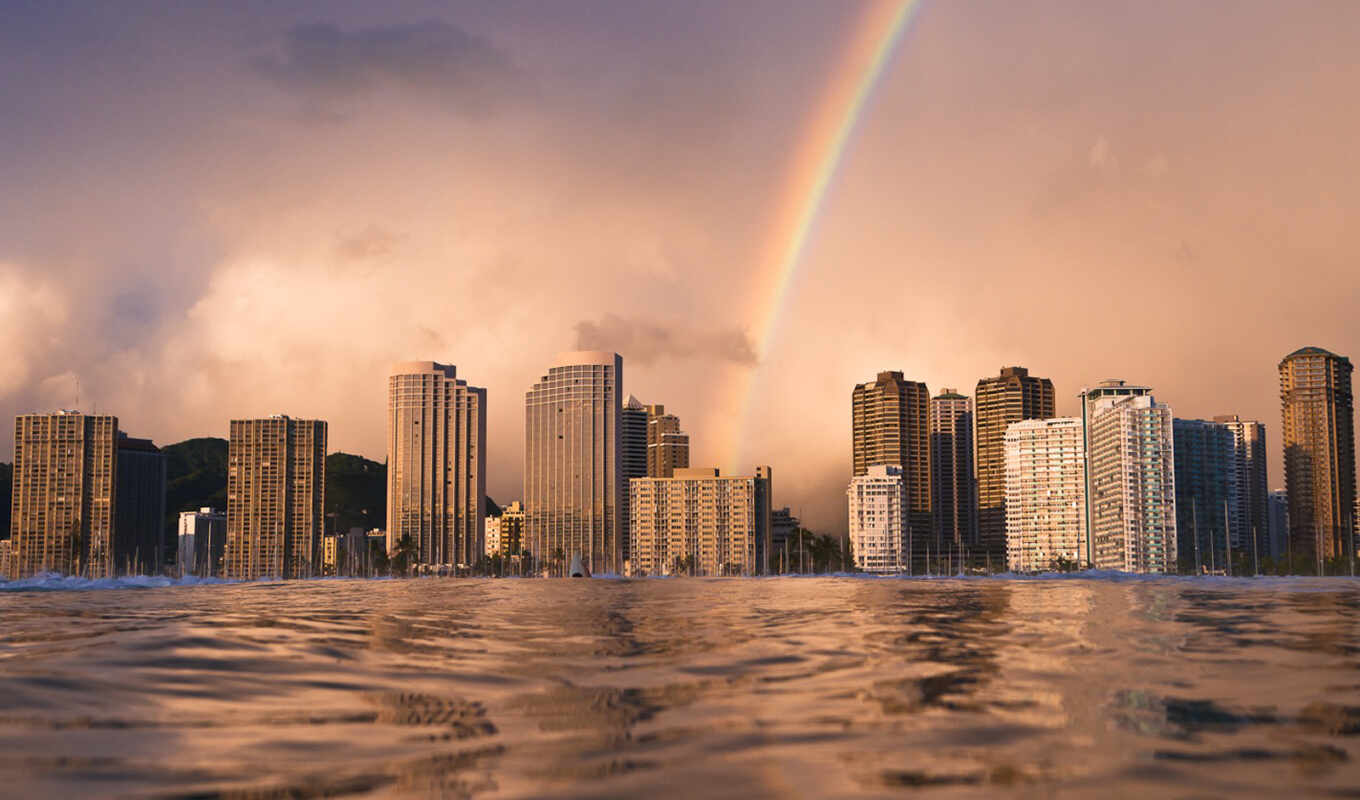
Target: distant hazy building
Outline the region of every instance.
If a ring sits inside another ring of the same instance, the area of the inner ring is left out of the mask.
[[[269,418],[231,421],[228,455],[227,497],[227,537],[224,556],[226,577],[250,580],[266,577],[295,578],[320,574],[321,538],[324,531],[325,466],[327,422],[278,416]]]
[[[1088,464],[1093,564],[1097,568],[1139,573],[1170,573],[1176,571],[1177,551],[1176,509],[1172,414],[1169,406],[1156,402],[1151,395],[1103,396],[1090,406],[1086,433],[1089,441]]]
[[[526,394],[525,477],[525,536],[530,554],[542,564],[561,559],[567,565],[576,554],[594,575],[620,572],[621,546],[620,512],[622,481],[620,420],[623,365],[619,354],[595,351],[562,353],[544,376]]]
[[[118,419],[110,415],[86,415],[71,410],[48,414],[32,414],[16,416],[12,495],[11,544],[14,577],[24,577],[46,571],[102,577],[112,574],[114,566],[113,534],[116,517],[116,500]]]
[[[636,478],[630,482],[632,516],[633,574],[641,575],[688,573],[700,575],[750,575],[763,573],[762,556],[768,549],[771,511],[769,505],[769,468],[761,467],[754,476],[721,476],[716,468],[678,468],[670,478]]]
[[[12,576],[10,574],[13,569],[12,557],[13,555],[11,538],[0,539],[0,579],[8,579]]]
[[[971,399],[947,388],[939,395],[931,399],[929,410],[932,530],[934,552],[952,553],[961,558],[976,545],[976,508],[973,457],[973,416]]]
[[[1240,554],[1242,543],[1234,526],[1239,514],[1238,473],[1234,432],[1224,423],[1176,419],[1173,423],[1178,555],[1180,571],[1198,573],[1207,570],[1227,569],[1230,552],[1235,547]]]
[[[627,563],[630,558],[630,537],[626,534],[630,529],[629,507],[630,495],[627,489],[632,478],[648,477],[648,408],[633,395],[629,395],[621,407],[619,420],[620,438],[619,462],[621,471],[620,512],[620,545],[622,562]]]
[[[1006,557],[1006,493],[1005,433],[1011,424],[1025,420],[1052,418],[1055,414],[1054,388],[1051,380],[1030,375],[1027,369],[1017,366],[1002,368],[996,377],[979,379],[975,392],[977,503],[978,507],[977,546],[981,555],[998,564]]]
[[[1273,559],[1288,558],[1290,551],[1289,538],[1289,520],[1288,516],[1289,508],[1287,490],[1277,489],[1269,493],[1268,501],[1270,554]]]
[[[184,511],[179,514],[177,530],[177,545],[176,564],[180,575],[194,575],[200,577],[214,577],[220,574],[226,539],[226,514],[208,507],[203,507],[196,511]]]
[[[1255,559],[1269,553],[1268,475],[1265,426],[1262,422],[1241,419],[1239,415],[1220,415],[1214,417],[1214,421],[1226,425],[1234,438],[1234,465],[1237,500],[1234,519],[1230,527],[1233,533],[1233,546],[1246,553],[1255,548]]]
[[[483,553],[484,502],[486,471],[486,391],[456,377],[456,367],[431,361],[413,361],[394,364],[388,378],[387,473],[387,531],[398,545],[409,536],[416,565],[473,565]]]
[[[133,438],[120,431],[118,446],[116,515],[114,530],[114,570],[130,574],[159,574],[166,560],[167,545],[165,541],[167,465],[166,455],[148,439]]]
[[[849,518],[849,539],[854,566],[861,571],[880,574],[893,574],[911,571],[912,534],[908,524],[908,494],[902,468],[894,465],[874,465],[866,468],[866,473],[853,477],[847,490]]]
[[[771,511],[771,531],[769,564],[771,572],[778,574],[796,571],[798,567],[794,550],[795,533],[801,524],[800,520],[792,514],[788,507],[779,508]]]
[[[1314,560],[1353,555],[1356,505],[1355,448],[1351,360],[1317,347],[1306,347],[1289,354],[1279,364],[1283,425],[1284,475],[1289,501],[1290,538],[1294,556],[1304,555]]]
[[[663,404],[646,405],[647,417],[647,477],[671,477],[675,469],[688,468],[690,463],[690,437],[681,430],[679,418],[675,415],[666,413]]]
[[[1085,567],[1088,558],[1086,540],[1085,451],[1080,418],[1048,418],[1011,423],[1005,435],[1006,496],[1005,500],[1007,565],[1010,570],[1018,572],[1042,571],[1056,568],[1063,564]]]
[[[929,393],[925,383],[904,380],[902,372],[880,372],[875,381],[855,386],[852,397],[852,461],[854,476],[867,475],[873,466],[899,466],[907,495],[907,522],[912,534],[913,557],[922,562],[930,545],[932,522],[930,499],[930,445],[928,419]]]
[[[484,549],[485,555],[489,557],[499,555],[501,551],[500,530],[500,516],[486,516],[484,523]]]
[[[1108,379],[1100,381],[1094,388],[1083,388],[1078,395],[1081,405],[1081,416],[1083,424],[1084,439],[1088,456],[1085,475],[1087,506],[1086,522],[1087,528],[1088,560],[1095,563],[1093,530],[1094,520],[1093,504],[1095,500],[1092,483],[1090,455],[1092,452],[1090,432],[1095,405],[1103,399],[1113,399],[1149,395],[1151,391],[1150,387],[1133,385],[1119,379]]]

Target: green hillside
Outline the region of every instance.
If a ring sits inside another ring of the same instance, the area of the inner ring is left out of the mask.
[[[335,517],[327,520],[327,530],[343,532],[352,527],[367,529],[386,527],[386,465],[355,455],[343,453],[334,453],[327,456],[326,513]]]

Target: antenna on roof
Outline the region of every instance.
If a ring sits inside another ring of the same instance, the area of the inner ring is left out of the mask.
[[[79,409],[80,397],[80,383],[78,375],[75,378],[75,405],[72,407],[77,410]]]

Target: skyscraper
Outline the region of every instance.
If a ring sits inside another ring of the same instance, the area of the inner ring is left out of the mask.
[[[46,571],[102,577],[112,574],[114,563],[113,535],[116,516],[116,502],[118,419],[109,415],[86,415],[72,410],[48,414],[31,414],[16,416],[11,521],[11,576],[23,577]]]
[[[620,355],[596,350],[562,353],[546,374],[526,392],[525,481],[525,532],[529,553],[543,565],[558,560],[568,564],[577,553],[592,574],[617,573],[621,565],[620,493],[622,476],[620,419],[623,366]]]
[[[760,467],[754,476],[721,476],[715,468],[678,468],[670,478],[639,477],[630,482],[633,529],[631,533],[635,548],[634,574],[755,575],[766,571],[761,562],[767,548],[771,515],[768,468]]]
[[[388,378],[388,417],[387,528],[393,542],[398,545],[409,536],[416,564],[472,566],[483,554],[486,465],[486,391],[456,377],[456,367],[431,361],[411,361],[394,364]]]
[[[1055,413],[1055,400],[1053,384],[1049,379],[1031,376],[1026,368],[1017,367],[1002,367],[997,377],[979,379],[975,391],[977,499],[978,509],[978,556],[998,565],[1005,559],[1006,489],[1005,435],[1010,424],[1024,420],[1052,418]]]
[[[1087,506],[1086,520],[1087,530],[1088,561],[1094,563],[1094,543],[1093,528],[1094,522],[1093,507],[1094,499],[1090,468],[1090,456],[1092,452],[1090,430],[1095,404],[1102,399],[1109,398],[1116,399],[1126,397],[1147,395],[1151,393],[1150,387],[1130,385],[1126,381],[1118,379],[1105,379],[1093,388],[1083,388],[1078,394],[1081,404],[1081,417],[1083,425],[1083,433],[1087,456],[1085,475]]]
[[[294,419],[283,415],[268,418],[230,421],[227,487],[227,534],[224,559],[226,577],[249,580],[265,577],[295,578],[321,573],[320,548],[324,528],[325,466],[328,427],[325,421]]]
[[[121,431],[118,440],[117,489],[117,510],[114,529],[114,570],[131,574],[158,574],[167,559],[167,544],[165,537],[167,458],[151,440],[129,437]]]
[[[1080,418],[1050,418],[1017,422],[1010,425],[1005,434],[1006,494],[1006,529],[1007,565],[1010,570],[1020,572],[1045,571],[1062,565],[1085,566],[1088,562],[1086,541],[1085,452]]]
[[[911,557],[923,561],[930,546],[932,524],[930,500],[929,434],[928,419],[929,393],[925,383],[904,380],[902,372],[879,372],[875,381],[855,386],[852,397],[852,462],[854,476],[868,475],[871,466],[899,466],[907,497],[906,504],[907,524],[913,549]]]
[[[1227,570],[1231,552],[1241,553],[1245,538],[1238,539],[1240,532],[1236,528],[1239,511],[1238,474],[1234,434],[1225,423],[1175,419],[1173,423],[1178,556],[1180,570],[1197,573],[1207,570]]]
[[[902,469],[896,465],[880,464],[867,467],[865,474],[853,476],[847,490],[850,547],[855,566],[861,571],[879,574],[894,574],[912,571],[910,555],[914,548],[913,535],[908,526],[908,492]]]
[[[1256,560],[1269,554],[1269,499],[1265,425],[1261,422],[1243,420],[1236,414],[1215,416],[1212,421],[1224,424],[1234,437],[1234,470],[1236,474],[1236,492],[1235,517],[1230,526],[1233,547],[1244,553],[1253,553]]]
[[[1168,405],[1155,402],[1151,395],[1101,397],[1089,409],[1087,461],[1088,465],[1093,563],[1095,568],[1140,573],[1172,573],[1177,567],[1177,537],[1172,415]]]
[[[621,471],[620,506],[620,546],[622,563],[627,563],[631,555],[630,494],[628,490],[629,482],[634,478],[648,477],[649,439],[649,410],[636,397],[630,394],[620,410],[620,452],[619,459]]]
[[[663,405],[655,404],[646,406],[647,416],[647,464],[646,477],[671,477],[675,468],[689,468],[690,458],[690,440],[688,435],[681,430],[679,418],[673,414],[667,414]]]
[[[944,389],[942,394],[931,399],[929,409],[931,496],[934,550],[962,559],[976,544],[976,507],[973,462],[973,423],[972,400],[951,389]]]
[[[1294,556],[1305,555],[1318,563],[1327,558],[1354,555],[1356,488],[1352,379],[1353,368],[1349,359],[1316,347],[1306,347],[1289,354],[1279,364],[1283,424],[1284,474],[1289,501],[1290,538]]]

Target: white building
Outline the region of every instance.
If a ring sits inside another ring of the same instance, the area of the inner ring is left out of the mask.
[[[485,555],[489,557],[494,556],[499,554],[501,550],[501,518],[489,516],[485,518],[484,536],[485,544]]]
[[[866,573],[893,574],[909,570],[913,534],[908,525],[907,488],[901,468],[888,465],[869,466],[867,474],[853,477],[847,490],[849,513],[849,537],[855,566]],[[919,531],[920,536],[928,535],[928,531]]]
[[[217,576],[219,564],[223,556],[226,534],[226,513],[204,506],[197,511],[180,512],[178,524],[177,565],[180,575]]]
[[[1085,456],[1081,418],[1053,418],[1018,422],[1009,425],[1004,435],[1006,552],[1008,568],[1019,573],[1053,569],[1060,560],[1083,566],[1087,563],[1086,523]]]
[[[1150,394],[1099,398],[1092,406],[1088,426],[1088,460],[1093,567],[1139,573],[1175,573],[1177,566],[1177,539],[1172,411],[1168,405],[1156,402]]]

